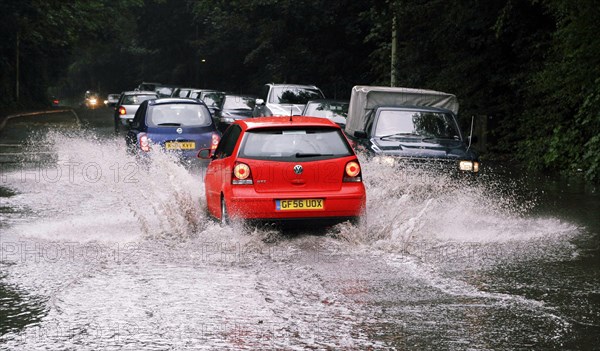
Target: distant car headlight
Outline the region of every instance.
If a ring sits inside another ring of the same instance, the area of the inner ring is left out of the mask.
[[[467,171],[478,172],[479,170],[479,162],[475,161],[460,161],[459,164],[459,169],[462,171]]]
[[[95,105],[97,102],[97,100],[93,98],[90,99],[90,104]]]

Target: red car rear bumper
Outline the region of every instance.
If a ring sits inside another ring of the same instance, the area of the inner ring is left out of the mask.
[[[266,219],[279,220],[309,218],[348,218],[361,216],[366,206],[366,193],[362,183],[345,183],[340,191],[320,192],[316,193],[308,192],[293,192],[257,193],[252,186],[236,186],[231,188],[231,194],[226,194],[226,201],[231,218],[254,219]],[[323,199],[323,209],[311,209],[277,210],[276,201],[289,199]]]

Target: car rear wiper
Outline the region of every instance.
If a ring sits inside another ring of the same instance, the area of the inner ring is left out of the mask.
[[[313,153],[299,153],[299,152],[295,154],[296,159],[297,158],[310,157],[331,156],[333,156],[333,154],[329,154]]]
[[[409,136],[420,136],[420,135],[415,133],[409,132],[404,132],[400,133],[397,133],[384,136],[378,137],[383,140],[383,139],[388,138],[394,137]]]
[[[156,124],[159,126],[181,126],[181,124],[180,123],[170,122],[168,123],[162,123]]]

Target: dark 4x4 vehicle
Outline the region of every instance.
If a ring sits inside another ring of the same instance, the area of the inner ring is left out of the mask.
[[[410,163],[414,165],[425,165],[465,173],[477,174],[481,169],[478,155],[470,146],[472,137],[464,138],[460,131],[456,116],[458,104],[455,95],[429,90],[384,87],[354,86],[352,93],[345,132],[361,149],[387,163]]]

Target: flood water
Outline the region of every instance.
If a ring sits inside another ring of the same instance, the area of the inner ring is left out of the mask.
[[[361,160],[369,202],[366,218],[360,225],[341,224],[333,227],[284,230],[268,226],[254,227],[236,223],[225,229],[206,216],[201,167],[183,165],[165,154],[155,154],[150,164],[141,164],[125,152],[123,136],[113,136],[110,110],[77,111],[83,127],[71,113],[12,119],[0,133],[0,348],[8,350],[190,349],[275,350],[465,350],[596,349],[600,343],[600,202],[598,189],[577,180],[530,174],[506,167],[489,167],[476,182]]]

